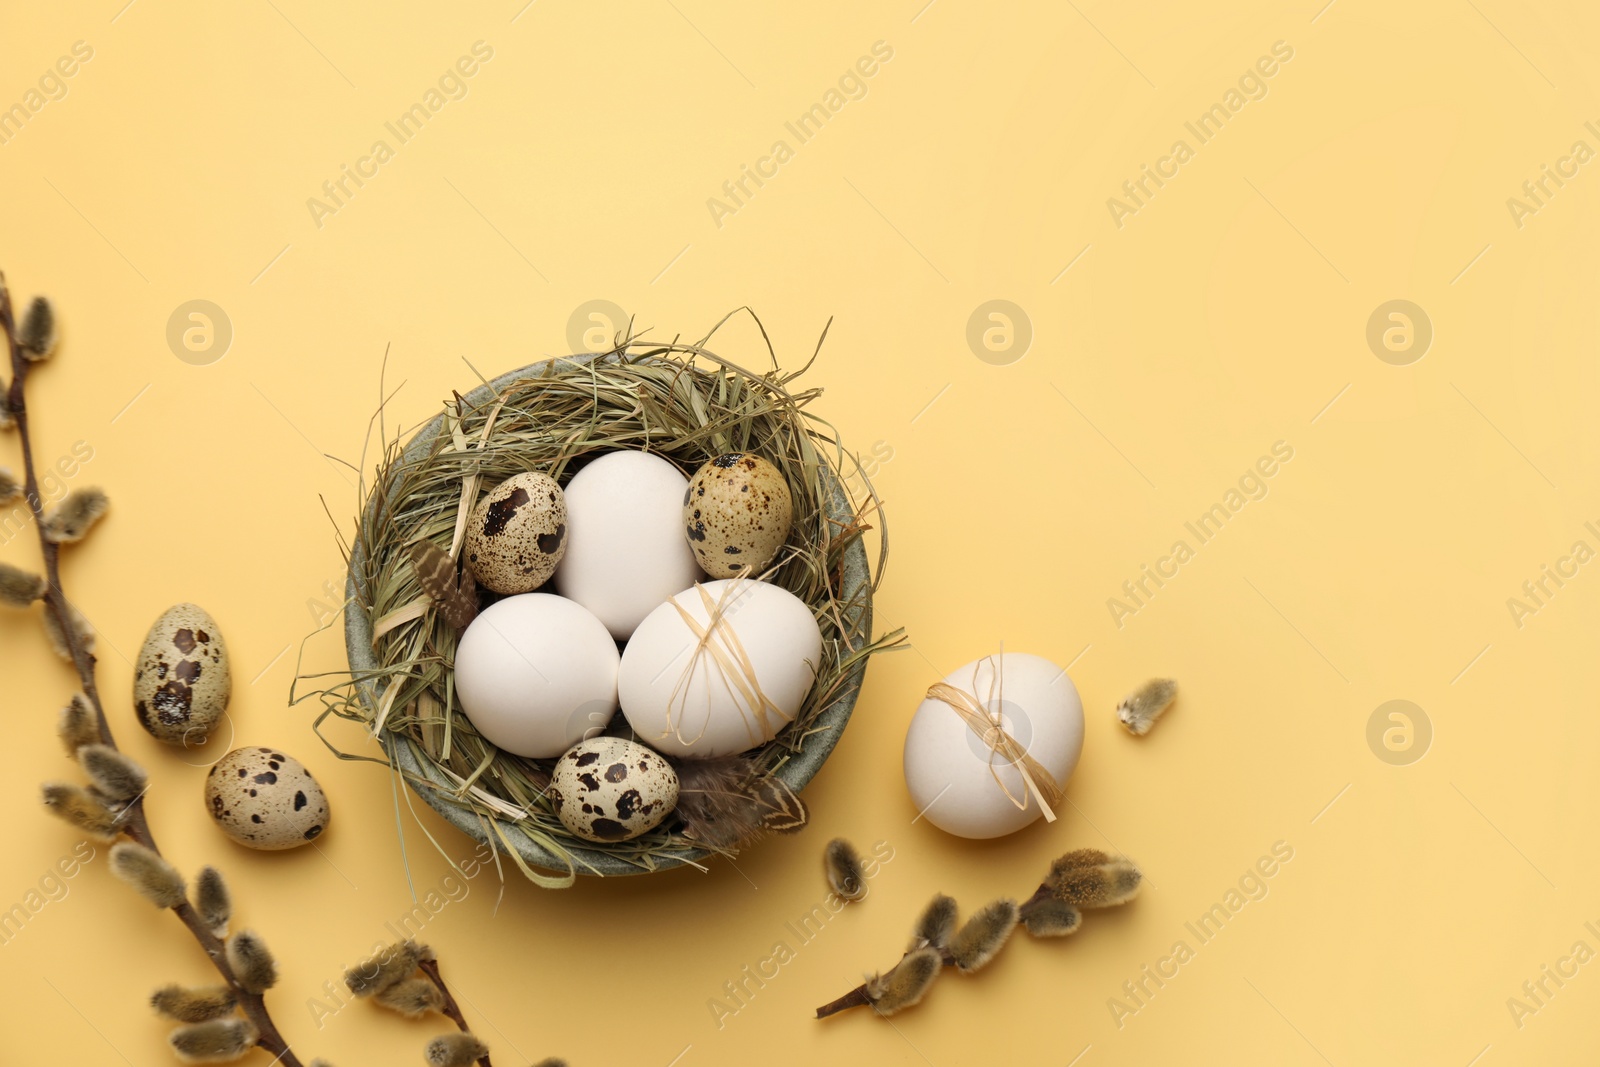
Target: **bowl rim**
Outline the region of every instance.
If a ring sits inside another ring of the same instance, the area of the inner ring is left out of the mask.
[[[438,768],[418,760],[410,746],[399,743],[392,731],[384,730],[378,738],[392,765],[404,772],[405,786],[469,838],[503,851],[508,843],[531,866],[561,874],[567,872],[600,877],[638,875],[685,866],[700,867],[717,853],[705,848],[683,848],[660,855],[654,866],[643,866],[593,848],[571,847],[569,865],[513,823],[495,818],[493,827],[467,806],[451,801],[445,793],[455,787]],[[855,708],[870,657],[863,657],[842,676],[837,696],[818,713],[798,749],[773,773],[797,794],[811,781],[836,746]],[[382,695],[378,684],[366,678],[380,667],[373,647],[371,621],[359,607],[365,590],[360,576],[366,565],[367,549],[358,528],[351,541],[346,585],[345,640],[348,662],[362,700],[375,709]],[[853,652],[871,641],[872,584],[866,547],[859,537],[847,546],[841,560],[841,599],[855,607],[845,612],[847,649]],[[614,352],[549,357],[504,374],[471,390],[461,398],[468,408],[481,408],[515,383],[543,376],[551,370],[619,356]],[[847,523],[857,518],[837,471],[828,463],[825,470],[827,512],[835,519]],[[445,427],[442,413],[416,430],[396,461],[411,459],[426,450]],[[428,780],[440,788],[430,789],[415,785],[410,774]],[[378,503],[374,491],[361,506],[368,513]]]

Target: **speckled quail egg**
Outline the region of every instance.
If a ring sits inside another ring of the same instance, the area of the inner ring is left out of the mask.
[[[769,461],[748,451],[721,455],[704,464],[692,478],[684,503],[683,517],[690,546],[703,569],[714,578],[733,577],[745,572],[753,577],[769,565],[778,554],[787,539],[793,519],[793,504],[790,490],[781,472]]]
[[[215,823],[228,836],[243,845],[260,850],[283,850],[303,845],[321,835],[328,825],[329,809],[325,793],[306,768],[297,760],[272,747],[248,747],[231,751],[211,767],[205,782],[205,804]]]
[[[176,745],[200,745],[227,710],[231,692],[231,667],[226,647],[216,622],[205,610],[191,603],[180,603],[166,610],[149,629],[134,669],[133,700],[137,719],[148,732],[161,741]]]
[[[612,842],[633,839],[658,825],[676,806],[679,788],[677,774],[664,758],[645,746],[622,738],[601,736],[579,742],[557,760],[547,792],[562,823],[577,836],[594,842]]]
[[[480,501],[468,520],[465,541],[466,560],[478,582],[496,593],[517,594],[531,592],[548,581],[565,552],[567,537],[567,511],[560,486],[548,475],[538,472],[522,472],[499,484]]]

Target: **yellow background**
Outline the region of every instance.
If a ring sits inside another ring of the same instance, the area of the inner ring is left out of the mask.
[[[810,380],[828,389],[818,406],[862,453],[877,450],[894,545],[877,617],[908,628],[915,649],[877,660],[844,742],[807,792],[815,825],[712,868],[547,891],[482,875],[423,930],[502,1065],[558,1054],[582,1064],[965,1063],[1568,1064],[1594,1061],[1600,963],[1589,962],[1519,1027],[1506,1003],[1600,925],[1593,644],[1600,613],[1600,564],[1588,564],[1518,628],[1505,602],[1599,524],[1593,299],[1600,176],[1591,162],[1518,226],[1505,203],[1600,120],[1592,63],[1600,28],[1593,5],[1505,0],[1168,3],[803,5],[783,13],[697,0],[595,5],[508,2],[351,9],[287,0],[10,5],[0,103],[18,100],[80,39],[95,54],[0,152],[1,263],[19,297],[48,292],[64,319],[63,349],[31,389],[43,462],[85,441],[94,454],[71,483],[106,487],[114,512],[65,565],[67,589],[95,625],[120,739],[153,770],[152,825],[182,869],[218,862],[233,879],[240,917],[278,950],[284,975],[270,1002],[297,1051],[342,1065],[413,1061],[443,1020],[409,1023],[358,1003],[316,1024],[309,1002],[411,905],[389,779],[370,764],[337,762],[286,700],[300,644],[343,581],[329,510],[348,529],[358,462],[387,348],[392,426],[424,420],[454,388],[566,349],[569,315],[588,300],[613,300],[657,336],[698,335],[734,306],[754,306],[791,365],[834,323]],[[1071,664],[1088,713],[1087,742],[1062,820],[991,843],[959,842],[914,817],[899,767],[904,727],[928,683],[1000,644]],[[168,1064],[148,990],[211,975],[182,930],[108,878],[103,851],[0,950],[8,1062]],[[316,849],[257,855],[221,839],[199,804],[206,753],[176,754],[145,737],[129,714],[130,660],[155,615],[179,599],[200,602],[219,619],[234,656],[237,742],[281,745],[307,762],[331,794],[333,825]],[[862,1012],[815,1023],[810,1010],[899,956],[913,912],[937,889],[968,905],[1030,891],[1052,855],[1083,844],[1126,851],[1149,872],[1144,895],[1060,943],[1019,939],[980,977],[946,976],[922,1006],[887,1023]],[[69,774],[50,729],[71,682],[28,616],[0,616],[9,734],[0,756],[7,824],[0,906],[20,902],[77,838],[37,810],[37,781]],[[1105,205],[1281,39],[1294,59],[1120,229]],[[1295,458],[1121,628],[1106,605],[1280,439]],[[480,39],[494,57],[320,229],[305,206]],[[894,849],[870,892],[801,948],[784,929],[824,897],[818,855],[834,834]],[[1367,317],[1393,298],[1425,308],[1436,336],[1420,362],[1392,367],[1366,346]],[[167,348],[168,316],[197,297],[224,308],[235,338],[220,362],[190,366]],[[1020,361],[981,362],[965,342],[969,315],[990,298],[1023,307],[1035,336]],[[1434,732],[1424,759],[1392,766],[1367,747],[1368,717],[1391,698],[1420,705]],[[1280,840],[1294,855],[1208,945],[1185,930]],[[1111,718],[1118,697],[1155,673],[1180,680],[1180,703],[1146,740],[1129,738]],[[894,54],[808,144],[784,131],[881,39]],[[1120,1028],[1107,1001],[1183,938],[1195,957]],[[796,956],[719,1030],[707,1003],[782,939]],[[706,201],[781,138],[794,155],[719,228]],[[411,882],[424,895],[448,870],[402,804]],[[344,665],[334,631],[307,645],[306,671]],[[759,360],[754,331],[733,327],[716,346],[733,359]],[[470,844],[424,810],[420,821],[462,859]],[[0,559],[33,566],[32,535],[7,539]]]

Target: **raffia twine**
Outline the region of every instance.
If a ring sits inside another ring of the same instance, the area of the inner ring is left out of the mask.
[[[696,639],[688,664],[678,679],[667,705],[667,726],[661,737],[672,735],[684,746],[691,746],[704,735],[705,726],[691,739],[683,735],[683,722],[688,700],[688,690],[702,657],[706,657],[708,682],[706,724],[710,721],[709,708],[711,699],[709,678],[714,665],[757,743],[774,735],[790,720],[762,690],[754,666],[729,620],[736,611],[748,578],[733,579],[716,598],[698,582],[693,587],[709,617],[704,625],[674,597],[670,602]],[[675,725],[673,712],[675,705],[679,708]]]
[[[929,688],[927,697],[948,705],[989,750],[989,770],[995,781],[1010,802],[1019,809],[1025,810],[1030,795],[1037,800],[1047,821],[1055,822],[1054,808],[1063,800],[1063,790],[1047,769],[1028,753],[1024,747],[1003,728],[1000,710],[989,712],[974,694],[940,681]],[[1002,660],[994,656],[984,657],[994,665],[990,686],[991,699],[997,709],[1001,706],[1003,693]],[[996,757],[1017,769],[1027,788],[1021,796],[1016,795],[1000,773]]]

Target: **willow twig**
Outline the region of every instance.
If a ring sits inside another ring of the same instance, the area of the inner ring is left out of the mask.
[[[441,976],[439,961],[435,958],[422,960],[419,964],[420,968],[439,991],[443,999],[439,1010],[454,1022],[463,1033],[471,1033],[470,1029],[460,1008]],[[476,1061],[483,1067],[492,1067],[490,1055],[486,1053]]]
[[[18,339],[14,309],[9,289],[0,273],[0,326],[6,335],[12,378],[4,400],[20,437],[25,477],[25,494],[38,538],[48,586],[43,602],[64,641],[81,686],[94,711],[101,744],[117,748],[96,682],[96,658],[84,642],[61,583],[58,545],[46,537],[43,504],[38,482],[26,398],[27,380],[36,363],[26,358]],[[189,902],[171,909],[194,937],[220,975],[235,992],[241,1008],[258,1031],[257,1046],[271,1053],[281,1067],[303,1067],[275,1025],[261,994],[247,992],[240,984],[225,956],[224,943],[207,928]],[[160,855],[141,796],[131,801],[121,816],[120,829],[129,838]]]
[[[870,979],[816,1009],[815,1018],[825,1018],[855,1007],[871,1006],[880,1015],[889,1015],[918,1003],[942,969],[952,966],[969,975],[983,968],[999,953],[1019,924],[1035,937],[1058,937],[1078,931],[1083,910],[1119,906],[1136,896],[1142,883],[1142,872],[1130,861],[1093,849],[1076,849],[1057,858],[1036,890],[1021,905],[1004,897],[978,910],[957,929],[955,901],[939,893],[924,909],[915,925],[911,944],[895,968]]]

